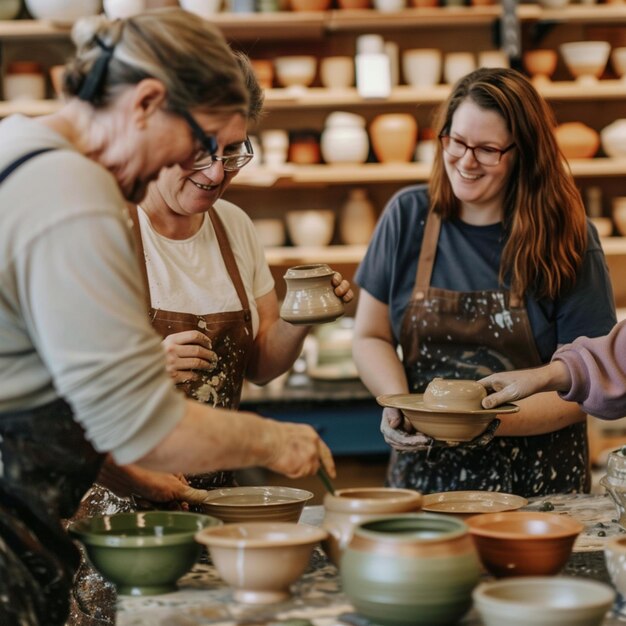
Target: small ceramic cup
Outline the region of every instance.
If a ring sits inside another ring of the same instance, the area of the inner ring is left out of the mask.
[[[342,300],[336,295],[331,281],[334,271],[326,264],[311,264],[292,267],[288,269],[284,277],[287,287],[286,295],[280,310],[280,317],[286,321],[295,324],[310,324],[330,322],[344,315],[344,305]]]
[[[353,86],[355,77],[354,60],[351,56],[332,56],[321,59],[320,64],[320,79],[323,86],[329,89],[341,89]]]
[[[476,63],[473,52],[454,52],[446,54],[444,61],[444,79],[446,83],[451,85],[456,83],[462,77],[476,69]]]
[[[425,49],[412,49],[406,50],[402,56],[402,67],[404,80],[409,85],[419,87],[436,85],[441,81],[442,61],[443,55],[439,49]]]

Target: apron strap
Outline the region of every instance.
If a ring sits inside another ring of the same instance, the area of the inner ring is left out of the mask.
[[[228,240],[228,237],[223,223],[214,207],[211,207],[208,212],[217,238],[218,243],[225,265],[234,287],[241,302],[243,310],[247,313],[246,322],[250,321],[249,313],[250,307],[248,298],[234,254]]]
[[[150,288],[147,271],[147,267],[139,220],[137,204],[132,203],[127,203],[127,209],[133,225],[132,231],[135,242],[136,250],[139,262],[140,270],[142,275],[145,288],[144,288],[147,310],[149,313],[151,310],[151,301]]]
[[[437,247],[441,225],[441,216],[437,213],[430,211],[427,216],[424,231],[420,253],[417,266],[415,286],[412,295],[412,300],[423,300],[430,285],[435,260],[437,251]]]
[[[56,148],[50,147],[35,150],[27,153],[18,158],[8,165],[5,169],[0,172],[0,184],[11,174],[24,163],[29,160],[41,154],[51,151],[56,150]]]

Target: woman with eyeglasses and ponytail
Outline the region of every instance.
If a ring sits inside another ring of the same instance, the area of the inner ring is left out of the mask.
[[[64,81],[65,99],[58,112],[34,120],[16,114],[0,122],[0,624],[60,626],[68,620],[70,588],[81,555],[64,532],[61,519],[72,517],[83,495],[93,483],[107,454],[118,465],[134,464],[148,471],[194,474],[261,465],[292,477],[314,474],[323,463],[334,476],[332,454],[310,426],[279,422],[194,401],[177,391],[167,370],[164,348],[147,315],[145,292],[125,203],[141,203],[150,182],[156,179],[161,169],[179,164],[189,170],[209,156],[222,157],[232,140],[225,142],[219,132],[249,115],[249,96],[240,65],[215,26],[179,9],[164,9],[109,23],[103,16],[78,21],[72,33],[78,50],[67,66]]]
[[[592,337],[606,334],[615,324],[614,302],[606,264],[595,228],[587,221],[581,197],[555,139],[553,113],[528,80],[514,69],[480,69],[467,75],[456,84],[435,121],[439,142],[429,184],[400,190],[388,204],[355,278],[360,288],[353,352],[361,377],[373,394],[422,393],[433,378],[478,380],[496,372],[547,364],[557,348],[581,335]],[[392,450],[387,484],[416,489],[425,493],[460,490],[489,490],[529,496],[589,491],[590,481],[585,412],[553,391],[519,401],[520,412],[499,415],[485,435],[467,444],[446,445],[411,429],[397,409],[384,408],[381,429]]]

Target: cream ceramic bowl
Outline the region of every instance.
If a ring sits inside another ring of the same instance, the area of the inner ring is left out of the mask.
[[[195,536],[198,542],[207,546],[213,563],[221,577],[234,589],[233,596],[236,601],[244,603],[265,604],[280,602],[288,599],[290,595],[290,585],[298,579],[307,568],[314,546],[327,537],[327,532],[314,526],[292,523],[266,522],[247,522],[249,523],[228,524],[220,527],[221,532],[200,532]]]
[[[333,236],[335,223],[335,213],[331,210],[289,210],[285,215],[289,236],[294,245],[301,246],[327,246],[331,241]]]
[[[580,41],[565,43],[560,45],[560,50],[566,65],[573,76],[579,80],[588,81],[593,81],[601,76],[607,64],[611,47],[609,43],[605,41]]]
[[[203,513],[213,516],[227,523],[256,521],[297,522],[306,503],[313,498],[314,494],[307,490],[285,487],[263,486],[250,486],[219,489],[211,491],[200,506]]]
[[[622,78],[626,77],[626,47],[617,47],[612,49],[611,56],[611,63],[614,70],[617,75]]]
[[[601,145],[606,155],[610,157],[622,157],[626,156],[626,119],[622,118],[615,121],[603,128],[600,132]]]
[[[510,579],[484,583],[476,588],[473,593],[474,605],[486,626],[601,626],[605,615],[612,605],[616,594],[611,587],[606,584],[587,579],[564,577],[528,577],[526,578]]]
[[[317,59],[315,56],[303,55],[295,56],[283,56],[275,58],[274,63],[277,81],[284,87],[292,87],[294,86],[307,87],[312,84],[316,74],[317,66]]]
[[[266,218],[264,219],[254,219],[253,222],[259,241],[265,247],[283,246],[285,242],[286,234],[285,225],[282,219],[274,218]]]

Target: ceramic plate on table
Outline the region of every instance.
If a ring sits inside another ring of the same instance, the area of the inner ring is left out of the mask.
[[[422,510],[431,512],[456,514],[463,515],[510,511],[515,510],[527,505],[528,501],[524,498],[516,495],[498,492],[478,491],[453,491],[449,492],[428,494],[423,497]]]
[[[402,410],[426,413],[457,414],[462,415],[468,415],[501,414],[519,412],[519,406],[512,404],[504,404],[492,409],[463,410],[446,408],[430,407],[425,404],[423,400],[423,394],[390,394],[378,396],[377,401],[381,406],[395,408]]]

